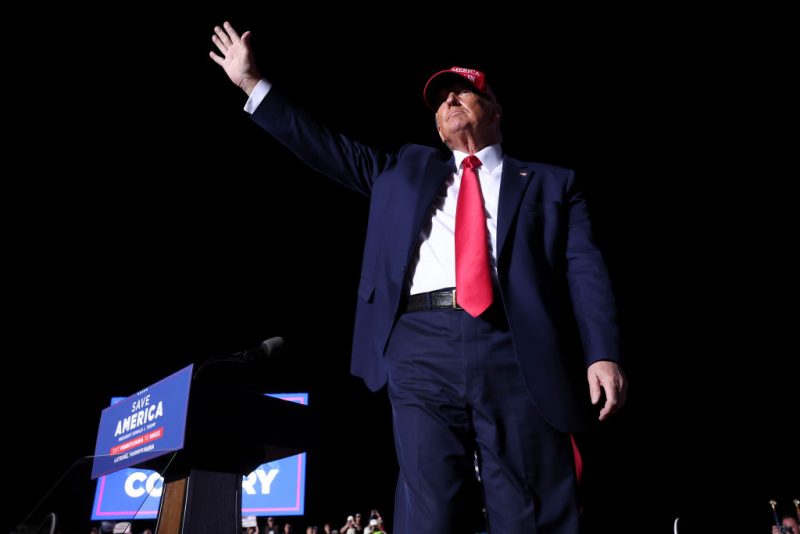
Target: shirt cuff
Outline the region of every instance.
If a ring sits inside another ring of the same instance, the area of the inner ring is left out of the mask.
[[[243,109],[249,114],[253,114],[262,101],[267,95],[271,88],[271,83],[262,78],[258,83],[250,95]]]

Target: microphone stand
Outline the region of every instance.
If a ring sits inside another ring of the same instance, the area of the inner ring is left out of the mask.
[[[249,364],[260,358],[268,357],[282,349],[285,343],[283,337],[274,337],[265,340],[256,348],[237,352],[229,354],[212,357],[200,364],[193,375],[193,379],[197,377],[204,368],[221,363]]]

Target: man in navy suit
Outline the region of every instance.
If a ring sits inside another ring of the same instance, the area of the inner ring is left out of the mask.
[[[209,55],[249,97],[245,108],[261,127],[319,172],[371,198],[353,341],[352,371],[375,390],[388,383],[400,470],[395,503],[394,534],[467,533],[467,489],[477,460],[483,491],[489,532],[577,533],[579,528],[576,477],[570,433],[586,428],[590,405],[605,399],[598,418],[605,420],[624,404],[627,385],[620,366],[614,300],[603,259],[592,239],[586,206],[570,170],[513,159],[502,154],[500,124],[502,112],[483,72],[457,67],[434,74],[423,91],[426,104],[435,112],[437,129],[449,152],[409,143],[396,154],[383,153],[335,133],[293,104],[258,73],[249,45],[250,33],[238,34],[227,22],[211,37],[219,52]],[[481,229],[488,262],[484,303],[476,308],[461,299],[474,289],[457,281],[456,222],[460,188],[469,181],[478,181],[486,227]],[[568,324],[576,324],[583,348],[583,360],[568,357]]]

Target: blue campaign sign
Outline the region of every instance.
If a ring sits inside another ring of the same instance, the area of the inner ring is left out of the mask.
[[[304,515],[305,479],[305,453],[261,465],[242,480],[242,514],[247,515],[272,516]],[[99,477],[90,519],[97,520],[151,519],[156,517],[163,488],[163,479],[156,471],[132,468]],[[308,393],[268,394],[283,400],[308,405]],[[259,421],[258,424],[268,424],[268,421]]]
[[[193,366],[191,365],[103,410],[100,421],[92,470],[92,479],[142,462],[179,449],[183,447],[190,386]]]
[[[163,479],[157,472],[150,470],[128,468],[108,475],[99,477],[92,508],[91,520],[144,519],[151,519],[156,517],[163,488]]]
[[[243,479],[242,504],[242,514],[247,515],[256,515],[260,516],[269,515],[302,515],[304,511],[305,483],[305,465],[306,453],[297,455],[260,465],[255,471]],[[286,394],[268,394],[272,396],[287,401],[308,405],[308,393],[288,393]],[[268,424],[268,422],[259,422],[259,424]]]

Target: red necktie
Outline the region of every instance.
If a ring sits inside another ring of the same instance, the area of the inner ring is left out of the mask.
[[[486,220],[480,186],[475,168],[481,165],[480,159],[471,154],[462,163],[463,170],[456,210],[455,237],[456,279],[456,302],[473,317],[477,317],[490,306],[494,297],[491,283]]]

